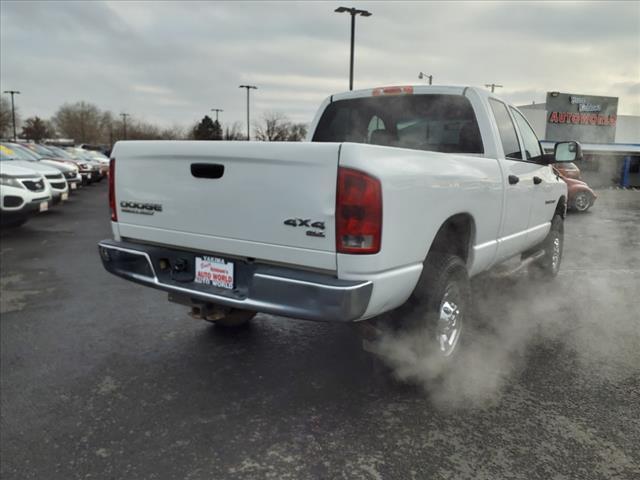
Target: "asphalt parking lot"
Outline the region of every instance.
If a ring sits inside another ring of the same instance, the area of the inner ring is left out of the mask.
[[[361,351],[357,334],[346,325],[312,323],[260,315],[249,327],[233,334],[187,317],[184,307],[168,303],[165,294],[123,281],[102,271],[95,243],[110,236],[105,182],[79,191],[65,207],[39,216],[20,229],[1,233],[1,475],[3,479],[211,479],[215,478],[474,479],[611,479],[640,479],[640,191],[603,190],[592,212],[567,217],[565,256],[561,275],[551,284],[539,284],[521,276],[507,281],[486,279],[474,284],[483,326],[481,342],[460,381],[442,384],[425,380],[417,386],[404,386],[388,380],[388,372]]]

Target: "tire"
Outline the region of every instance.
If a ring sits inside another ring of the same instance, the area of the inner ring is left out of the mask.
[[[217,326],[230,329],[240,328],[246,326],[255,316],[257,312],[239,309],[231,308],[222,315],[214,319],[210,317],[202,318],[206,321]]]
[[[409,334],[415,333],[417,338],[425,339],[417,347],[421,351],[413,353],[420,357],[432,356],[446,364],[451,363],[460,349],[465,320],[467,319],[471,305],[471,297],[468,273],[464,261],[456,255],[433,252],[427,256],[421,276],[413,292],[405,304],[391,313],[390,318],[398,328]]]
[[[531,265],[530,274],[535,278],[551,279],[557,276],[559,271],[562,258],[564,242],[564,219],[557,213],[553,218],[551,224],[551,228],[547,236],[540,246],[545,252],[544,256],[535,263]]]
[[[592,199],[591,195],[587,192],[578,192],[573,201],[573,207],[576,211],[581,212],[586,212],[590,208],[592,203]]]

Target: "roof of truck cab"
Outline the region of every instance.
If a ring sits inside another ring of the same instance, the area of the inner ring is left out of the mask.
[[[343,92],[335,94],[330,97],[332,102],[333,101],[374,96],[375,91],[379,91],[381,96],[394,94],[385,94],[384,90],[399,88],[402,89],[410,89],[410,93],[399,93],[400,95],[405,94],[438,94],[461,95],[467,90],[472,90],[482,97],[496,97],[489,90],[480,87],[460,85],[431,85],[417,84],[415,85],[389,85]]]

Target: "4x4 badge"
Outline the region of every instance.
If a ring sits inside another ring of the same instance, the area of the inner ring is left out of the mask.
[[[312,219],[291,218],[293,219],[288,219],[284,221],[284,224],[289,226],[296,227],[302,227],[313,228],[323,230],[325,229],[325,223],[318,221],[312,222]]]

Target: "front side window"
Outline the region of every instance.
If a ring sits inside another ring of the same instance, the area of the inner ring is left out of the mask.
[[[459,95],[430,95],[412,95],[369,97],[336,101],[329,105],[323,113],[313,137],[313,142],[352,142],[440,152],[478,154],[485,153],[480,132],[472,106],[466,97]]]
[[[537,136],[521,113],[512,108],[511,110],[523,140],[525,152],[525,159],[529,161],[538,162],[543,159],[543,155]]]
[[[500,137],[504,152],[506,158],[515,159],[522,159],[522,157],[515,127],[505,104],[499,101],[490,98],[490,103],[499,132]]]

